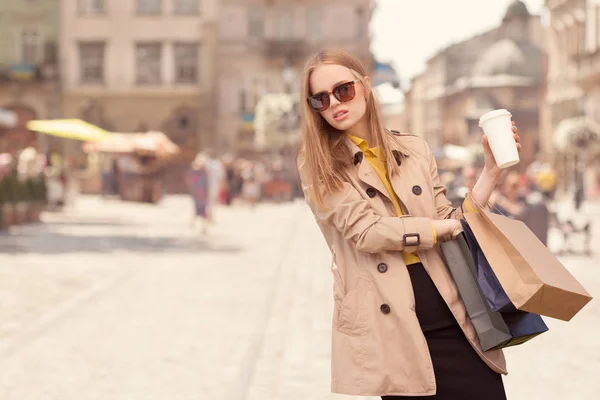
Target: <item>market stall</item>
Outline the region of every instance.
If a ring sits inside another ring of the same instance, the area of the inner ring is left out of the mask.
[[[110,132],[81,120],[77,119],[58,119],[56,120],[32,120],[27,123],[27,129],[49,135],[84,142],[82,149],[88,154],[90,159],[96,161],[101,164],[101,170],[97,171],[88,165],[88,170],[80,181],[94,181],[91,175],[97,176],[102,174],[102,194],[114,194],[125,200],[151,202],[155,203],[162,198],[162,178],[165,167],[171,163],[180,153],[179,147],[175,144],[163,133],[154,131],[131,133],[122,133]]]
[[[103,194],[115,194],[124,200],[157,203],[163,196],[163,178],[165,169],[180,153],[180,148],[171,141],[167,136],[160,132],[151,131],[143,133],[112,133],[102,140],[86,142],[83,147],[84,151],[89,154],[99,154],[102,166]]]

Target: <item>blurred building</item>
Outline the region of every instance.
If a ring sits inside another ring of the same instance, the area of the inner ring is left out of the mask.
[[[413,78],[405,100],[406,130],[425,136],[434,148],[449,144],[464,146],[481,141],[481,130],[478,126],[479,117],[486,112],[500,108],[507,108],[513,115],[513,119],[517,121],[524,146],[520,168],[525,168],[534,158],[540,147],[539,141],[541,102],[545,95],[546,56],[544,51],[545,39],[543,28],[539,16],[531,15],[523,2],[515,0],[508,8],[498,27],[466,40],[447,47],[428,60],[426,71]]]
[[[0,124],[0,153],[5,152],[15,153],[28,146],[45,145],[44,140],[38,141],[36,134],[26,129],[25,125],[28,120],[35,118],[50,118],[60,114],[60,87],[57,70],[58,66],[58,56],[59,0],[37,0],[34,5],[27,1],[0,1],[0,106],[5,115],[16,114],[16,124]]]
[[[405,127],[404,98],[404,94],[399,87],[399,80],[396,75],[393,79],[385,81],[374,87],[382,110],[382,117],[387,128],[393,130],[405,131]],[[376,82],[373,78],[374,84]]]
[[[578,81],[585,92],[586,97],[585,104],[586,115],[596,123],[600,123],[600,0],[590,0],[586,2],[585,23],[585,44],[584,51],[579,56],[577,60],[578,70]]]
[[[588,180],[587,188],[588,193],[598,186],[594,165],[599,165],[600,157],[599,139],[600,135],[600,2],[596,0],[547,0],[545,4],[549,12],[548,37],[549,64],[547,105],[549,129],[555,163],[559,168],[563,189],[575,189],[575,186],[582,186],[586,176]]]
[[[174,179],[165,180],[170,184],[181,187],[181,171],[191,161],[199,148],[206,144],[205,140],[214,136],[215,92],[215,60],[217,41],[218,0],[141,0],[133,1],[111,0],[61,0],[61,68],[63,83],[63,113],[65,117],[80,118],[104,128],[121,132],[156,130],[162,131],[184,150],[180,168],[173,168]]]
[[[330,0],[326,2],[315,0],[300,1],[290,0],[271,1],[261,0],[229,0],[221,2],[219,17],[219,43],[217,55],[218,87],[216,94],[218,101],[217,128],[214,136],[218,148],[239,152],[250,151],[254,146],[254,110],[261,97],[273,93],[296,93],[300,91],[302,70],[307,58],[324,47],[343,48],[362,59],[371,69],[375,65],[370,50],[369,24],[374,4],[373,0]],[[298,129],[283,130],[281,134],[294,134]]]

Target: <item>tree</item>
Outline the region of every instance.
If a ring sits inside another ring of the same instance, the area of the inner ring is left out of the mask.
[[[297,96],[286,94],[267,94],[260,99],[256,106],[255,113],[254,128],[256,133],[255,138],[255,145],[259,148],[281,148],[297,139],[300,118],[299,115],[299,107]]]

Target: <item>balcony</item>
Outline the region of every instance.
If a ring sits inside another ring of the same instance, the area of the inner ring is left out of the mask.
[[[11,65],[0,65],[0,82],[38,83],[55,81],[58,77],[58,71],[56,65],[46,64],[41,65],[25,64],[13,64]]]
[[[58,48],[56,42],[50,41],[44,44],[43,48],[40,48],[41,52],[41,61],[37,63],[16,62],[3,64],[0,64],[0,82],[49,82],[58,80]]]
[[[586,53],[581,55],[576,58],[577,66],[577,80],[580,86],[584,87],[589,84],[595,82],[600,82],[600,49],[596,49],[593,53]]]
[[[273,58],[300,59],[304,58],[309,55],[310,51],[311,51],[310,46],[307,41],[303,39],[289,38],[284,39],[282,38],[273,38],[271,39],[267,39],[264,44],[264,53],[266,57]]]

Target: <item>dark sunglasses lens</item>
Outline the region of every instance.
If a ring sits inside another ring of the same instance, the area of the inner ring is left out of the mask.
[[[330,103],[328,94],[324,93],[319,93],[309,97],[309,101],[310,105],[314,110],[319,111],[323,111],[328,108]]]
[[[340,85],[334,88],[333,91],[334,96],[341,102],[349,102],[354,98],[355,94],[355,87],[353,82],[349,82]]]

